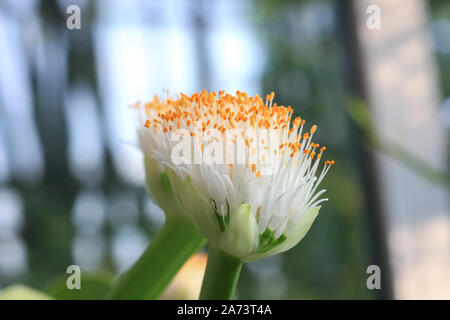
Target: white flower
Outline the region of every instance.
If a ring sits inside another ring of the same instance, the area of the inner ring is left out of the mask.
[[[292,109],[273,103],[273,93],[267,95],[265,103],[259,96],[248,97],[246,93],[237,91],[236,95],[203,91],[190,97],[182,94],[177,98],[161,100],[157,97],[143,106],[136,104],[140,111],[142,124],[138,129],[139,144],[145,155],[148,181],[152,179],[151,172],[165,170],[177,202],[174,206],[182,211],[206,238],[226,252],[245,261],[253,260],[285,251],[296,245],[307,232],[318,214],[321,202],[328,200],[320,197],[326,191],[317,189],[334,161],[325,161],[322,169],[318,171],[320,160],[325,148],[311,141],[317,126],[312,126],[309,132],[304,132],[304,122],[298,117],[291,122]]]

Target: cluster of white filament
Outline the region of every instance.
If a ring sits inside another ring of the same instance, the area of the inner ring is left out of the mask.
[[[180,163],[173,162],[173,151],[180,143],[180,137],[189,134],[193,154],[205,152],[205,141],[210,139],[210,131],[225,128],[219,132],[219,136],[214,135],[216,142],[223,142],[225,146],[231,139],[236,146],[236,139],[241,138],[234,133],[236,129],[246,130],[258,127],[259,117],[252,123],[250,116],[232,124],[217,113],[204,111],[218,106],[203,106],[201,101],[184,101],[191,109],[191,115],[196,113],[195,109],[201,110],[196,116],[186,117],[182,110],[172,107],[173,100],[160,102],[161,106],[169,106],[155,109],[151,107],[144,108],[145,112],[141,112],[141,124],[138,128],[139,145],[146,155],[158,161],[161,165],[174,171],[183,182],[188,176],[199,191],[211,204],[211,215],[215,211],[224,219],[227,214],[232,214],[237,207],[243,203],[250,204],[258,225],[259,233],[263,234],[267,228],[274,232],[275,239],[279,237],[291,223],[294,227],[308,211],[329,199],[319,198],[326,190],[317,190],[332,163],[327,161],[318,175],[318,170],[323,149],[314,160],[318,144],[311,143],[315,128],[302,139],[304,120],[295,127],[290,121],[290,114],[286,112],[285,127],[275,126],[279,114],[274,114],[266,119],[270,122],[263,129],[274,137],[271,142],[257,134],[251,143],[244,143],[247,162],[250,154],[256,154],[257,161],[253,163],[191,163],[187,161]],[[242,106],[229,99],[219,106],[233,114],[242,113]],[[260,174],[264,166],[263,160],[269,153],[274,161],[269,174]],[[301,146],[292,152],[287,146],[297,143],[302,140]],[[179,113],[179,117],[161,117],[171,109],[174,114]],[[265,105],[270,109],[273,102],[266,99]],[[243,109],[249,110],[253,105],[249,102]]]

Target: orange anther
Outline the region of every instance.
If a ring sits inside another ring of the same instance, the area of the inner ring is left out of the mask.
[[[272,91],[270,94],[270,100],[273,100],[274,98],[275,93]]]

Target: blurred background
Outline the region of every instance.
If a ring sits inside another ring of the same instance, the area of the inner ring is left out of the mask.
[[[127,106],[138,100],[144,101],[156,94],[210,90],[245,91],[250,95],[276,92],[275,101],[294,108],[296,114],[319,126],[316,142],[327,145],[328,157],[337,161],[323,185],[331,200],[324,206],[316,222],[301,244],[288,252],[245,265],[236,294],[241,299],[319,299],[450,298],[450,226],[448,161],[450,117],[450,3],[445,1],[397,0],[350,1],[316,0],[169,0],[24,1],[0,0],[0,289],[15,283],[22,283],[40,290],[72,264],[80,265],[82,272],[101,270],[114,275],[124,271],[137,259],[164,221],[164,214],[151,200],[144,187],[143,162],[136,145],[133,119]],[[368,266],[374,264],[381,268],[381,290],[369,290],[366,284]],[[80,6],[82,28],[69,30],[66,23],[71,14],[66,11],[70,5]],[[201,268],[202,263],[195,263],[189,268]]]

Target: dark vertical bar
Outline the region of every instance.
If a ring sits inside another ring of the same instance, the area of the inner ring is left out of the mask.
[[[202,0],[191,2],[192,9],[193,25],[193,29],[194,41],[196,49],[196,55],[199,68],[198,70],[199,76],[199,84],[202,89],[211,90],[210,65],[208,55],[208,50],[206,40],[207,27],[206,23],[205,14],[205,2]]]
[[[45,70],[35,70],[35,74],[32,75],[35,81],[35,93],[36,117],[40,136],[42,141],[45,163],[45,177],[46,183],[51,183],[55,185],[64,184],[64,188],[72,183],[69,174],[66,149],[68,137],[67,136],[67,126],[63,111],[63,107],[64,94],[67,87],[67,72],[66,68],[67,48],[67,38],[64,32],[65,26],[64,16],[55,2],[50,1],[40,2],[41,25],[44,35],[44,50],[49,68]]]
[[[359,129],[349,119],[351,130],[355,133],[351,135],[357,161],[354,162],[359,164],[359,170],[361,174],[367,208],[365,215],[365,220],[369,231],[368,235],[372,252],[370,264],[374,264],[379,266],[381,270],[381,290],[373,290],[379,299],[393,299],[393,295],[391,271],[387,246],[386,226],[383,213],[377,173],[373,153],[365,147],[369,144],[367,143]],[[358,37],[357,30],[357,16],[355,10],[355,2],[352,0],[338,1],[336,3],[338,18],[338,30],[339,36],[342,46],[344,71],[347,76],[347,81],[350,93],[364,101],[368,101],[366,81],[366,76],[364,72],[363,58],[361,52],[361,44]]]

